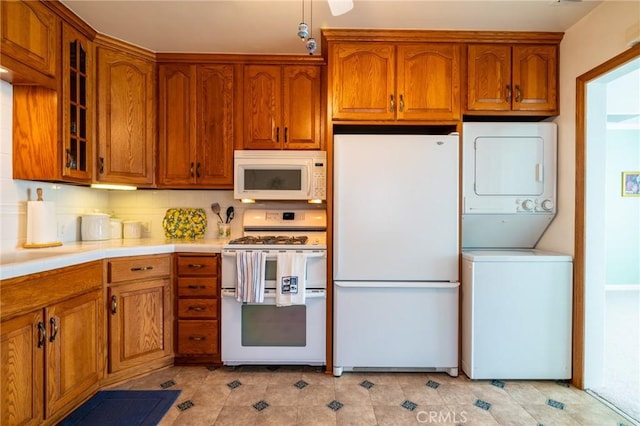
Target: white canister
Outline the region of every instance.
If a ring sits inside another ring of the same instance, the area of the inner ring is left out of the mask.
[[[123,238],[128,239],[134,239],[141,238],[142,234],[141,223],[140,221],[135,221],[132,220],[128,221],[123,221]]]
[[[81,239],[84,241],[91,241],[108,240],[110,237],[109,215],[104,213],[93,213],[89,214],[85,214],[81,216]]]
[[[113,239],[121,239],[123,234],[123,224],[121,219],[110,218],[110,238]]]

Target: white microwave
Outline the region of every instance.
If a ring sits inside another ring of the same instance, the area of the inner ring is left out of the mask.
[[[327,175],[326,152],[322,151],[293,151],[271,150],[235,150],[234,155],[234,199],[244,200],[325,200]]]

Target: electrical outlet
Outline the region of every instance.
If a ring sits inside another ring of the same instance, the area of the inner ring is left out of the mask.
[[[149,234],[151,230],[151,222],[149,221],[142,221],[141,224],[142,232],[145,234]]]

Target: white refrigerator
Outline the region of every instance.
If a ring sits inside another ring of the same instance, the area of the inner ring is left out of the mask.
[[[334,375],[339,376],[344,371],[370,370],[393,371],[445,371],[454,376],[458,375],[459,213],[459,138],[457,134],[440,136],[431,135],[359,134],[334,135],[334,219],[333,223],[334,341]]]

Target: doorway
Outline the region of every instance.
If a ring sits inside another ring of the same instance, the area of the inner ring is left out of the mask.
[[[636,45],[622,54],[577,78],[576,161],[576,230],[574,305],[574,367],[573,382],[631,418],[640,423],[640,402],[637,397],[640,393],[640,263],[640,194],[625,189],[624,182],[628,174],[640,173],[640,45]]]

